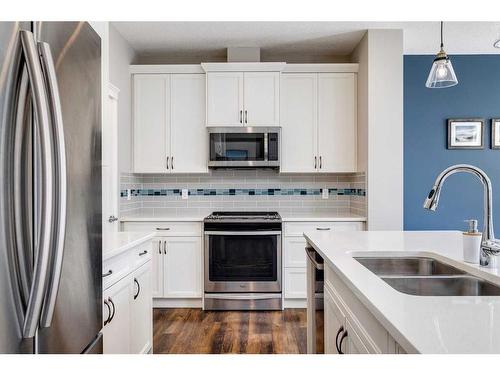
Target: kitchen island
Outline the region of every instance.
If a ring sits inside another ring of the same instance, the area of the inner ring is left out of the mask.
[[[495,284],[500,284],[500,271],[462,262],[462,236],[460,232],[449,231],[429,232],[325,232],[311,231],[303,233],[307,243],[323,257],[325,265],[325,352],[336,353],[340,341],[340,352],[349,353],[496,353],[500,353],[500,296],[421,296],[406,294],[398,291],[357,261],[354,257],[367,256],[387,257],[392,256],[408,256],[431,257]],[[347,340],[338,340],[345,335]]]

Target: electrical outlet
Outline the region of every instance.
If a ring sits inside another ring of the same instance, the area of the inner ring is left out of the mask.
[[[131,200],[131,189],[127,189],[127,200]]]
[[[182,189],[182,191],[181,195],[182,199],[188,199],[188,189]]]
[[[329,192],[328,188],[323,188],[322,191],[322,199],[328,199],[329,197]]]

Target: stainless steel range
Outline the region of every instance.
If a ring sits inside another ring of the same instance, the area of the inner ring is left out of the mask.
[[[282,284],[281,279],[282,246],[281,242],[282,224],[280,215],[276,212],[215,212],[204,219],[204,275],[204,309],[209,310],[278,310],[282,308]]]

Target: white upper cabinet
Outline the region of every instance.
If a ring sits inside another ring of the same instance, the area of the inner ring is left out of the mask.
[[[201,73],[149,74],[141,74],[133,75],[134,88],[134,101],[133,105],[134,113],[134,172],[139,173],[207,173],[207,137],[205,125],[205,75]]]
[[[204,74],[173,74],[171,77],[171,127],[170,132],[171,152],[170,169],[172,173],[182,172],[183,173],[202,173],[207,172],[207,158],[208,148],[207,131],[204,125],[205,117],[205,78]]]
[[[318,95],[319,99],[318,106],[318,154],[320,158],[320,172],[351,172],[356,171],[357,165],[357,88],[356,75],[352,73],[323,73],[318,75]]]
[[[317,156],[317,74],[314,73],[294,74],[282,74],[281,81],[281,120],[282,130],[281,134],[282,156],[280,171],[285,173],[288,172],[315,172],[318,164]]]
[[[206,81],[207,87],[206,111],[207,115],[206,122],[207,126],[279,126],[279,114],[280,72],[208,72]]]
[[[170,79],[170,75],[154,74],[143,74],[134,76],[134,136],[134,171],[140,173],[162,173],[166,171],[167,165],[167,158],[170,154]]]
[[[206,110],[207,116],[206,120],[208,126],[241,126],[243,123],[243,73],[239,72],[213,72],[207,74],[206,82],[207,88]]]
[[[280,75],[278,72],[244,72],[244,116],[243,121],[245,126],[275,126],[279,125],[279,93],[280,83],[279,79]]]
[[[357,138],[357,82],[355,73],[283,73],[281,77],[281,115],[282,137],[282,154],[281,171],[291,173],[317,172],[322,173],[356,172]]]

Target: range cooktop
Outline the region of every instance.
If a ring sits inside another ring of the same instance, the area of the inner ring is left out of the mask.
[[[270,221],[281,222],[281,218],[278,212],[252,211],[216,211],[211,214],[204,219],[204,222],[268,222]]]

